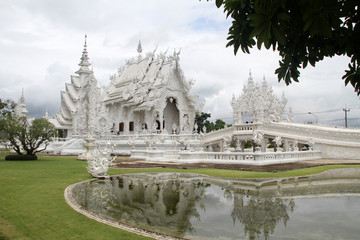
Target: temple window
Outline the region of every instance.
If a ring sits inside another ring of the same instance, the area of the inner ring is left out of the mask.
[[[119,125],[119,132],[123,132],[124,130],[124,122],[120,122]]]
[[[134,122],[129,122],[129,130],[130,132],[134,131]]]

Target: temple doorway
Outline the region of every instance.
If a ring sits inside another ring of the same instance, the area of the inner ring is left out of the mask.
[[[170,134],[173,132],[173,128],[177,128],[176,129],[177,132],[179,128],[179,111],[176,105],[176,101],[178,101],[174,98],[171,97],[166,100],[166,105],[164,109],[163,115],[164,121],[164,127],[169,134]]]

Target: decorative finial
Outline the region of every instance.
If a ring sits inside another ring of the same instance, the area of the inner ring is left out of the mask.
[[[249,69],[249,73],[248,82],[250,83],[251,82],[252,84],[253,80],[251,70],[252,69]]]
[[[44,118],[47,119],[49,118],[48,114],[48,110],[46,105],[46,109]]]
[[[142,47],[140,39],[139,41],[137,49],[137,51],[140,55],[142,52]]]
[[[22,88],[22,94],[20,98],[20,102],[24,103],[25,101],[24,92],[24,88]]]
[[[89,60],[87,49],[87,34],[85,34],[84,49],[82,53],[82,57],[80,58],[81,62],[78,64],[80,67],[79,71],[76,73],[85,72],[89,72],[91,71],[88,67],[91,65],[88,60]]]
[[[85,63],[84,62],[88,63],[89,57],[88,59],[87,44],[87,36],[85,33],[85,39],[84,48],[81,59],[81,63]]]

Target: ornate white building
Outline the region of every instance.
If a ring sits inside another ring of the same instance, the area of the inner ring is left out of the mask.
[[[61,107],[55,118],[49,120],[59,129],[63,129],[65,138],[74,135],[103,134],[111,130],[114,134],[149,133],[157,132],[174,133],[192,133],[194,126],[196,95],[189,94],[193,81],[186,80],[179,64],[179,52],[174,52],[172,56],[165,53],[156,55],[154,51],[143,56],[140,42],[138,48],[139,55],[135,58],[128,60],[125,66],[119,68],[117,74],[110,77],[110,84],[102,95],[101,89],[97,87],[97,82],[93,71],[89,69],[90,65],[85,38],[84,50],[79,64],[80,68],[71,78],[71,83],[65,83],[65,90],[61,92]]]
[[[17,116],[22,117],[26,117],[28,113],[28,109],[27,111],[26,106],[24,94],[24,88],[22,91],[22,94],[17,104],[15,105],[14,112]]]
[[[287,100],[283,94],[280,100],[274,93],[272,89],[267,83],[264,76],[261,86],[255,84],[252,77],[250,72],[247,84],[244,86],[243,91],[241,96],[237,100],[234,95],[231,104],[233,110],[233,114],[234,124],[243,124],[243,114],[247,113],[251,119],[253,123],[279,122],[285,120],[292,120],[291,107],[289,116],[285,118],[284,113]]]
[[[90,145],[87,141],[84,145],[84,139],[91,139],[95,145],[105,146],[108,142],[115,145],[112,154],[125,154],[135,158],[156,161],[236,163],[249,164],[266,164],[325,158],[359,159],[360,139],[360,129],[346,129],[294,123],[291,108],[285,114],[286,99],[284,95],[280,98],[275,95],[264,79],[261,85],[254,83],[251,73],[241,95],[237,98],[233,97],[231,104],[233,109],[234,123],[232,127],[205,134],[195,134],[194,118],[197,111],[195,104],[197,96],[189,94],[193,81],[186,80],[179,64],[179,51],[172,54],[150,52],[143,56],[140,42],[138,48],[138,56],[127,61],[125,65],[118,69],[118,73],[110,77],[110,84],[101,92],[90,66],[85,40],[84,50],[79,64],[80,68],[67,84],[65,90],[61,92],[61,107],[55,118],[49,120],[59,129],[64,129],[66,139],[52,143],[48,149],[54,153],[67,155],[84,153],[85,147]],[[254,149],[244,149],[247,141],[251,141]],[[252,119],[244,124],[244,114]]]
[[[191,133],[194,127],[196,95],[190,95],[190,91],[193,81],[187,81],[184,76],[179,64],[179,56],[180,52],[174,52],[172,56],[165,53],[161,53],[155,56],[155,51],[142,55],[141,44],[139,43],[138,50],[139,54],[136,58],[128,60],[125,66],[118,68],[118,74],[110,77],[111,82],[104,100],[109,109],[109,116],[114,122],[113,130],[121,134],[123,133],[127,134],[132,132],[139,133],[165,132],[166,133]]]

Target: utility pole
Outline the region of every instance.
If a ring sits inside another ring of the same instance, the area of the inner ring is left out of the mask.
[[[349,110],[351,109],[347,109],[346,106],[345,108],[343,108],[344,113],[345,111],[345,128],[347,128],[347,112],[351,111]]]

